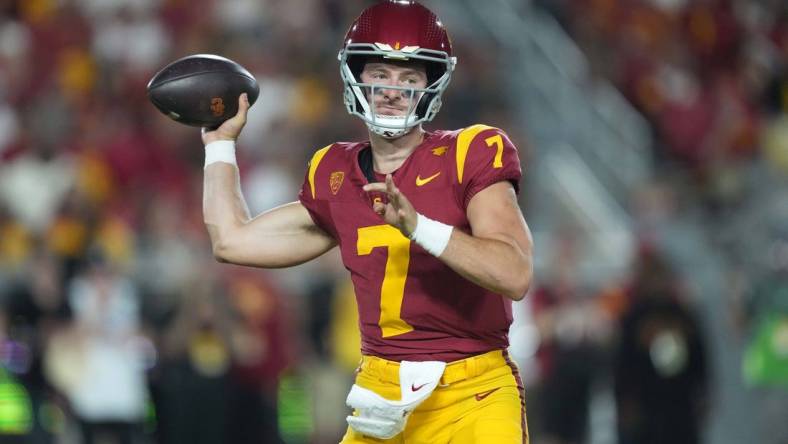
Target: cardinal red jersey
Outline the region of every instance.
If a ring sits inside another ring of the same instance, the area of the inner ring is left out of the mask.
[[[337,240],[345,267],[350,271],[358,305],[362,353],[396,361],[407,360],[417,361],[432,360],[451,361],[508,346],[508,331],[512,318],[510,300],[470,282],[406,237],[372,210],[372,202],[385,196],[361,190],[371,173],[370,142],[335,143],[316,152],[312,159],[299,197],[317,225]],[[470,234],[466,210],[471,198],[482,189],[501,181],[510,181],[517,191],[521,171],[517,150],[503,131],[484,125],[475,125],[458,131],[438,131],[427,133],[424,140],[392,175],[395,184],[421,214]],[[365,157],[369,171],[364,172]],[[384,180],[378,173],[377,180]]]

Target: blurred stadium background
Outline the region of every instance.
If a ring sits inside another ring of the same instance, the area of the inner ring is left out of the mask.
[[[336,443],[344,430],[344,399],[359,355],[353,296],[337,254],[290,270],[262,271],[214,263],[201,217],[202,149],[198,130],[171,123],[146,101],[146,81],[167,62],[194,53],[217,53],[240,62],[258,78],[262,92],[239,144],[243,186],[253,213],[295,198],[310,154],[331,141],[364,138],[364,126],[343,110],[336,55],[346,27],[371,0],[2,0],[0,12],[0,443],[80,443],[83,430],[95,434],[96,442],[227,443]],[[511,351],[525,374],[532,444],[607,443],[788,443],[788,6],[781,0],[424,0],[447,23],[460,64],[433,128],[485,123],[505,128],[519,147],[526,172],[520,201],[536,238],[537,277],[530,295],[517,306]]]

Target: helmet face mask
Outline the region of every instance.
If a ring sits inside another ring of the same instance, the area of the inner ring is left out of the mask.
[[[441,97],[449,83],[457,60],[451,56],[451,44],[443,26],[434,14],[416,2],[402,2],[386,1],[365,10],[348,31],[343,48],[339,51],[340,72],[344,87],[344,102],[349,113],[362,119],[372,132],[386,138],[397,138],[407,133],[413,128],[434,118],[441,106]],[[424,65],[427,73],[427,85],[421,88],[406,86],[385,85],[362,82],[361,75],[365,62],[371,58],[384,63],[418,62]],[[409,106],[403,116],[393,116],[378,112],[374,99],[376,93],[383,90],[399,90]]]
[[[349,44],[339,55],[341,76],[345,86],[344,102],[349,113],[362,119],[372,132],[387,138],[399,137],[421,123],[431,121],[440,109],[441,103],[441,95],[448,85],[455,62],[449,57],[429,54],[430,50],[421,50],[422,54],[416,53],[392,57],[392,51],[381,50],[367,44]],[[443,74],[422,88],[370,83],[362,83],[360,69],[351,67],[363,67],[363,63],[354,63],[349,59],[357,57],[376,57],[380,57],[385,64],[387,60],[396,61],[421,61],[432,64],[437,64]],[[379,91],[384,90],[401,90],[408,107],[404,116],[391,116],[377,111],[373,98]]]

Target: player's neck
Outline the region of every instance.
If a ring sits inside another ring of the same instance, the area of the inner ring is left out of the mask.
[[[376,172],[383,174],[387,174],[397,170],[408,157],[424,140],[425,134],[421,126],[417,126],[412,130],[400,137],[393,139],[387,139],[374,133],[370,133],[370,139],[373,157],[373,165]]]

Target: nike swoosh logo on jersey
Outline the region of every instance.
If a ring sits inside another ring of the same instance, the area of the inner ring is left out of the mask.
[[[484,399],[494,392],[498,390],[500,388],[496,388],[485,392],[479,393],[475,395],[475,399],[478,401],[482,401]]]
[[[440,172],[437,173],[424,179],[421,179],[419,174],[417,177],[416,180],[416,187],[420,187],[428,183],[437,177],[442,173]]]
[[[415,392],[419,390],[425,386],[429,384],[426,383],[421,385],[420,384],[417,388],[414,384],[412,384],[411,389],[414,393]]]

